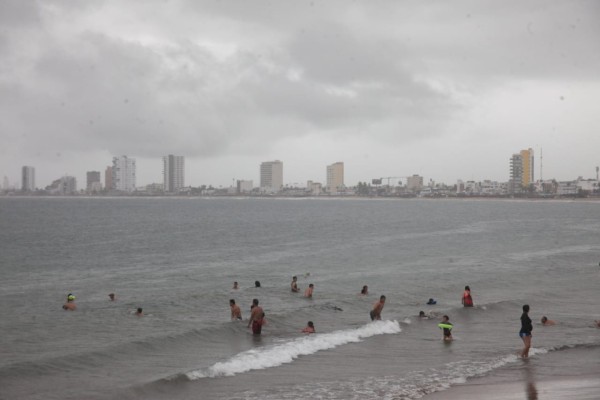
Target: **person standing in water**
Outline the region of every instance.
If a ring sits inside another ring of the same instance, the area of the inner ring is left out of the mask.
[[[314,324],[312,321],[308,321],[307,325],[302,331],[302,333],[306,333],[309,334],[317,332],[315,330]]]
[[[462,300],[461,300],[464,307],[473,307],[473,300],[471,295],[471,291],[469,286],[465,286],[465,291],[464,289]]]
[[[364,285],[361,290],[360,295],[368,295],[368,286],[366,285]]]
[[[381,320],[381,313],[385,304],[386,299],[386,295],[382,295],[381,297],[380,295],[380,300],[376,302],[373,306],[373,308],[370,313],[370,316],[372,321],[377,320]]]
[[[449,322],[449,317],[446,315],[444,315],[440,324],[438,324],[438,327],[443,330],[443,340],[446,341],[452,341],[452,336],[451,331],[453,328],[453,324]]]
[[[242,320],[241,310],[239,306],[236,304],[234,299],[230,299],[231,319],[232,321],[237,320]]]
[[[519,334],[524,343],[524,347],[520,354],[521,358],[528,358],[529,352],[531,345],[532,331],[533,327],[532,325],[532,321],[528,315],[530,309],[529,305],[523,305],[522,309],[523,311],[521,318],[521,328]]]
[[[253,299],[252,311],[249,320],[248,327],[252,327],[253,334],[257,335],[261,334],[264,316],[265,315],[263,309],[259,305],[259,299]]]
[[[291,284],[291,291],[295,293],[299,292],[299,289],[297,285],[297,276],[293,276]]]
[[[312,298],[312,296],[314,288],[314,284],[311,283],[307,289],[305,290],[304,297],[308,298]]]

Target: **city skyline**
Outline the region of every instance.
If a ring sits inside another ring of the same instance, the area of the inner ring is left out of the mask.
[[[0,142],[0,175],[18,183],[21,165],[35,165],[37,186],[46,186],[60,176],[69,175],[84,183],[86,171],[103,171],[113,155],[126,154],[137,159],[137,185],[161,182],[162,163],[155,161],[166,154],[183,154],[186,159],[186,185],[230,186],[234,180],[257,179],[255,166],[266,160],[281,159],[286,163],[286,183],[322,180],[323,166],[340,159],[346,163],[346,182],[368,181],[376,177],[420,175],[444,182],[487,179],[506,181],[506,157],[520,148],[544,149],[544,176],[565,180],[592,175],[599,162],[600,135],[595,132],[600,121],[595,104],[600,89],[598,45],[600,3],[576,0],[568,3],[533,0],[526,3],[500,3],[492,1],[350,3],[341,1],[301,3],[290,2],[229,4],[176,0],[146,4],[123,2],[84,3],[0,2],[0,19],[4,28],[0,49],[6,67],[0,71]]]
[[[323,180],[312,177],[299,182],[289,183],[284,180],[283,162],[279,160],[261,162],[259,166],[259,185],[254,187],[265,193],[277,193],[284,187],[305,187],[313,191],[321,192],[321,186],[328,194],[335,194],[348,187],[352,187],[371,182],[377,185],[406,186],[409,190],[430,186],[432,183],[460,187],[467,183],[506,184],[509,193],[519,193],[529,190],[530,185],[553,180],[557,182],[571,182],[579,179],[594,180],[594,177],[581,175],[563,181],[552,177],[542,180],[542,156],[540,155],[539,178],[535,174],[535,151],[531,148],[519,150],[508,159],[508,172],[507,179],[495,180],[484,177],[478,180],[458,178],[454,181],[446,182],[431,178],[425,183],[423,176],[417,173],[412,175],[388,177],[379,176],[363,181],[346,184],[344,180],[344,162],[340,161],[326,166]],[[112,166],[106,166],[104,189],[131,192],[151,186],[153,191],[159,188],[166,193],[177,193],[180,189],[193,186],[184,184],[185,168],[185,157],[170,155],[161,157],[163,167],[162,176],[163,184],[158,181],[136,185],[136,174],[137,168],[136,159],[125,155],[112,157]],[[102,179],[100,171],[87,171],[85,191],[89,193],[102,191]],[[232,183],[227,187],[236,189],[238,193],[249,193],[253,188],[254,179],[232,179]],[[21,188],[30,187],[27,191],[31,191],[31,181],[35,175],[35,166],[22,166]],[[66,174],[53,181],[50,187],[55,186],[63,178],[76,179]],[[5,175],[3,182],[3,189],[16,188],[14,184],[10,186]],[[594,167],[596,181],[597,181],[600,167]],[[319,185],[319,189],[311,188],[314,184]],[[213,186],[208,183],[196,186]],[[44,186],[36,188],[42,190]]]

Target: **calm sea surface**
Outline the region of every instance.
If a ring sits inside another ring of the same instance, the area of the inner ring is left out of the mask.
[[[581,364],[579,354],[600,354],[600,330],[593,327],[593,319],[600,319],[600,202],[421,200],[99,198],[0,198],[0,399],[415,399],[471,378],[522,366],[518,358],[521,305],[529,303],[534,322],[532,359],[547,376],[600,372],[597,362]],[[230,322],[228,299],[235,298],[246,320],[253,297],[259,299],[268,320],[261,337],[254,337],[243,322]],[[454,324],[454,343],[443,343],[437,322],[446,313]],[[382,321],[371,323],[368,312],[381,293],[387,296]],[[288,290],[292,275],[298,275],[301,291],[314,282],[314,299],[307,299]],[[464,310],[459,301],[465,284],[471,286],[476,308]],[[558,354],[569,363],[566,371],[555,371],[547,361]],[[72,313],[61,308],[68,293],[74,293],[78,309]],[[309,320],[313,320],[318,334],[307,336],[299,333]],[[553,328],[539,325],[542,314],[558,322]],[[428,321],[416,317],[420,309],[435,316]],[[362,285],[369,285],[369,296],[358,296]],[[132,314],[137,307],[145,309],[143,318]],[[232,290],[233,281],[240,282],[240,290]],[[438,305],[424,305],[431,296]],[[108,301],[112,291],[118,300]],[[262,288],[253,288],[258,279]]]

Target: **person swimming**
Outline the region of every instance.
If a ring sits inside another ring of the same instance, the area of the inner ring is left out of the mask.
[[[364,285],[361,290],[360,295],[368,295],[368,286],[366,285]]]
[[[551,320],[550,320],[545,316],[544,315],[541,319],[542,326],[543,325],[548,326],[555,325],[556,323],[555,321]]]
[[[436,305],[437,303],[437,301],[432,298],[430,298],[426,304],[429,305]]]
[[[143,310],[140,306],[139,309],[138,307],[135,313],[135,315],[139,317],[143,316]]]
[[[237,281],[234,281],[232,289],[234,290],[238,290],[239,289],[239,285]]]
[[[261,285],[260,281],[256,280],[258,281],[255,281],[255,286],[256,288],[260,288],[261,286]]]
[[[113,293],[112,293],[108,294],[108,295],[111,301],[115,301],[115,294]]]
[[[67,296],[67,300],[65,304],[61,307],[65,310],[73,311],[76,310],[76,304],[74,303],[75,297],[72,293],[69,293]]]

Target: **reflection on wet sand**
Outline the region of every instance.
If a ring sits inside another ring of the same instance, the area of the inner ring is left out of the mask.
[[[525,388],[527,400],[538,400],[538,393],[535,382],[535,373],[533,365],[528,363],[524,369],[524,380],[526,384]]]

